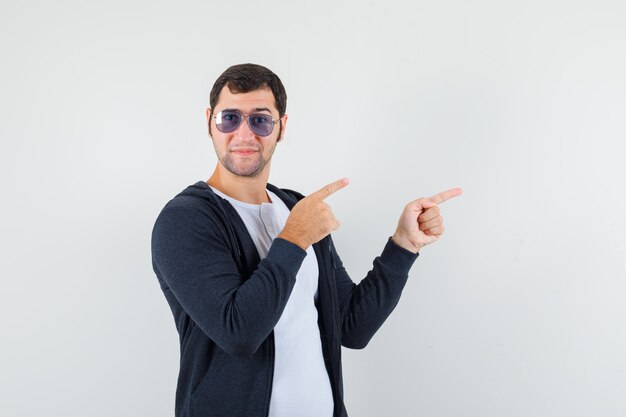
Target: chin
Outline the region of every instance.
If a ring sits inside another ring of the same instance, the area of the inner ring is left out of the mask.
[[[231,173],[238,176],[245,177],[255,177],[262,173],[267,166],[269,161],[270,160],[266,161],[260,156],[254,160],[247,159],[244,161],[239,161],[235,162],[234,159],[227,156],[221,160],[223,166]]]
[[[247,167],[232,167],[226,166],[226,169],[233,174],[238,176],[245,177],[256,177],[262,172],[264,167],[253,166]]]

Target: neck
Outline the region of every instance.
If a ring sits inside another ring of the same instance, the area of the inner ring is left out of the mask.
[[[266,188],[269,176],[269,171],[270,163],[267,164],[261,173],[254,177],[245,177],[236,175],[225,169],[219,161],[212,175],[206,182],[211,186],[217,189],[228,196],[240,201],[251,204],[260,204],[264,202],[268,203],[271,202],[267,193]]]

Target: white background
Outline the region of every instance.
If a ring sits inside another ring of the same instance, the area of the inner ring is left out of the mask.
[[[334,234],[339,252],[355,282],[365,274],[389,237],[405,202],[460,185],[466,194],[441,205],[448,229],[440,241],[422,250],[397,309],[364,351],[344,350],[346,405],[351,416],[511,416],[626,416],[626,246],[624,142],[626,136],[626,3],[622,1],[403,1],[166,2],[0,1],[0,187],[0,267],[2,284],[0,308],[0,416],[172,416],[178,363],[178,339],[171,313],[151,268],[150,236],[154,220],[165,203],[189,184],[209,178],[216,162],[203,115],[213,81],[231,64],[253,62],[267,66],[281,77],[289,95],[287,132],[274,157],[270,183],[307,193],[346,175],[353,183],[329,200],[343,227]]]

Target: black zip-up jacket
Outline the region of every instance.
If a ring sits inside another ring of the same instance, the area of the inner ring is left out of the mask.
[[[180,369],[176,394],[175,417],[264,417],[268,415],[274,368],[274,342],[273,329],[281,315],[295,283],[297,273],[307,253],[301,247],[281,238],[275,238],[266,257],[261,259],[241,218],[229,202],[216,195],[205,182],[199,181],[184,190],[167,203],[156,220],[152,234],[152,256],[153,268],[173,314],[180,339]],[[343,396],[341,360],[341,346],[358,349],[363,348],[395,307],[408,277],[408,272],[418,255],[399,247],[389,238],[380,256],[375,258],[372,271],[357,285],[349,278],[335,249],[331,237],[327,236],[313,246],[319,265],[318,298],[318,320],[325,364],[329,375],[334,401],[334,417],[347,417]],[[267,188],[281,198],[290,210],[303,195],[268,184]]]

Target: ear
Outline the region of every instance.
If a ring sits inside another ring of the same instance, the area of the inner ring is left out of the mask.
[[[281,117],[279,125],[281,130],[277,142],[281,142],[283,139],[285,134],[285,130],[288,118],[288,116],[289,115],[285,114]]]
[[[212,140],[211,123],[211,115],[212,109],[209,107],[207,107],[205,111],[206,118],[207,120],[208,132],[209,138],[210,136]]]

